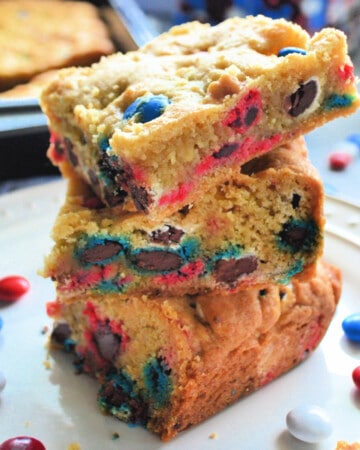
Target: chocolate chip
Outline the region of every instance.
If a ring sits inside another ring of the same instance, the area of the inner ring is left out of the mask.
[[[131,196],[138,211],[142,212],[146,212],[148,211],[148,207],[151,201],[151,198],[149,194],[146,190],[145,188],[132,184],[129,186]]]
[[[120,374],[116,374],[116,378],[112,379],[107,379],[101,388],[99,395],[102,406],[109,410],[110,410],[114,407],[119,409],[121,419],[134,424],[146,424],[148,420],[147,406],[134,391],[129,380]]]
[[[83,200],[82,204],[85,208],[97,210],[101,209],[105,207],[104,203],[96,196],[94,195],[95,196],[88,197]]]
[[[286,99],[286,105],[287,111],[291,116],[296,117],[303,113],[307,109],[310,107],[316,97],[318,89],[317,83],[315,80],[311,80],[304,84],[300,84],[300,87],[292,94]]]
[[[233,2],[231,0],[227,0],[219,2],[218,0],[206,0],[205,4],[206,6],[206,10],[209,18],[211,22],[215,22],[217,23],[221,22],[226,18],[226,14],[227,10],[231,7]]]
[[[75,152],[74,153],[74,148],[72,143],[70,139],[66,138],[65,137],[64,142],[65,146],[68,157],[69,160],[74,167],[78,166],[79,164],[79,159]]]
[[[117,158],[113,155],[109,155],[107,152],[103,152],[101,157],[98,161],[99,170],[102,178],[106,179],[106,184],[103,189],[103,193],[105,201],[108,206],[113,207],[120,205],[123,203],[127,195],[127,193],[124,188],[125,180],[127,176],[122,168],[119,163]],[[96,175],[98,179],[99,177]]]
[[[229,259],[221,259],[217,261],[214,268],[216,280],[219,282],[223,282],[229,284],[235,283],[238,279],[242,275],[251,273],[256,270],[258,265],[258,261],[256,257],[251,255],[238,259],[233,258]]]
[[[259,111],[259,110],[257,106],[251,106],[246,112],[244,120],[245,125],[248,127],[255,121],[258,115]]]
[[[83,133],[81,133],[80,137],[80,141],[82,145],[86,145],[88,143],[87,140],[86,135]]]
[[[119,407],[129,399],[130,395],[123,390],[120,386],[117,386],[115,380],[110,380],[105,383],[102,387],[102,396],[107,403],[112,406]]]
[[[295,193],[294,193],[292,197],[292,199],[291,203],[294,209],[297,209],[300,203],[301,197],[299,194]]]
[[[238,128],[242,127],[244,123],[246,128],[248,128],[254,123],[258,116],[259,112],[259,108],[256,106],[252,106],[245,110],[246,111],[243,117],[239,115],[237,115],[235,119],[229,124],[231,127]]]
[[[178,430],[182,428],[183,427],[182,422],[177,422],[173,425],[172,429],[173,427],[173,430]]]
[[[159,272],[167,272],[177,270],[183,265],[183,261],[181,257],[176,253],[170,251],[160,250],[143,250],[135,254],[131,258],[133,265],[140,269],[148,271]]]
[[[95,186],[97,186],[99,184],[99,180],[94,170],[90,169],[88,171],[88,176],[91,184]]]
[[[259,292],[259,296],[262,297],[267,295],[267,289],[261,289]]]
[[[106,323],[100,325],[94,333],[94,340],[101,356],[108,361],[112,361],[116,356],[118,352],[121,341],[121,336],[113,333],[109,325]]]
[[[236,115],[236,116],[228,125],[233,128],[238,128],[242,127],[242,120],[240,116],[241,115]]]
[[[307,232],[306,227],[302,226],[299,226],[291,224],[285,224],[285,225],[279,235],[283,243],[285,243],[290,246],[294,251],[298,251],[302,248]]]
[[[118,186],[123,187],[121,188],[126,189],[128,185],[130,185],[132,178],[133,180],[133,175],[131,170],[127,170],[123,167],[119,169],[113,171],[113,175],[114,183]]]
[[[179,214],[180,214],[185,217],[187,216],[191,208],[191,205],[185,205],[185,206],[178,210]]]
[[[71,334],[71,329],[68,323],[58,323],[53,330],[51,335],[51,339],[55,342],[59,344],[63,345],[68,338],[70,338]]]
[[[238,144],[236,143],[232,143],[230,144],[226,144],[220,148],[217,152],[214,152],[212,156],[216,159],[220,159],[226,157],[228,157],[238,149]]]
[[[116,157],[112,155],[110,155],[106,152],[103,152],[98,162],[98,165],[103,174],[113,181],[114,181],[116,176],[120,173],[121,173],[121,167],[118,163],[118,161]]]
[[[108,206],[113,207],[118,206],[124,203],[125,198],[127,197],[127,193],[123,190],[120,188],[116,188],[111,190],[105,187],[103,193],[105,201]]]
[[[65,148],[63,141],[56,139],[54,143],[55,150],[57,155],[60,157],[64,155],[66,149]]]
[[[91,263],[89,264],[94,264],[103,261],[116,255],[123,250],[123,245],[118,242],[106,240],[101,243],[93,246],[89,248],[87,248],[81,253],[80,258],[81,263],[86,264]]]
[[[169,245],[173,243],[179,243],[181,239],[184,234],[184,231],[176,228],[169,225],[165,225],[162,229],[158,229],[153,231],[150,236],[151,240],[156,243],[160,243],[164,245]]]

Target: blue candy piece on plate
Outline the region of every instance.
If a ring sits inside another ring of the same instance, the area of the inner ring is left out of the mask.
[[[355,144],[358,148],[360,151],[360,133],[355,133],[348,136],[347,136],[346,140]]]
[[[154,95],[148,94],[138,98],[125,110],[123,118],[126,120],[130,120],[133,116],[136,122],[145,123],[155,119],[162,115],[167,106],[171,103],[170,99],[166,96],[161,94],[159,95]]]
[[[305,55],[308,53],[304,49],[296,47],[285,47],[281,49],[280,49],[278,53],[278,56],[281,57],[287,56],[287,55],[295,53],[303,55]]]
[[[343,330],[347,338],[352,341],[360,343],[360,313],[355,313],[348,316],[343,320],[342,325]]]

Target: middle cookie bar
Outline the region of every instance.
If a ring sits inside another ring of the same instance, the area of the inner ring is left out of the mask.
[[[66,202],[59,214],[53,230],[54,247],[45,262],[44,275],[54,279],[62,296],[72,296],[87,290],[98,292],[121,292],[154,293],[165,292],[170,295],[196,294],[213,290],[235,290],[268,282],[286,283],[290,278],[306,269],[310,270],[322,252],[324,219],[323,214],[323,187],[320,178],[308,159],[304,139],[298,139],[242,166],[240,171],[232,172],[227,182],[210,188],[196,203],[188,205],[163,221],[152,222],[149,217],[138,212],[114,214],[114,209],[103,206],[85,183],[78,178],[70,177]]]

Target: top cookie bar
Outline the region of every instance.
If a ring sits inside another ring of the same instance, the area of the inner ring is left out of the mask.
[[[360,105],[352,65],[347,53],[346,36],[340,31],[328,27],[311,37],[299,26],[282,19],[278,20],[258,16],[243,18],[231,18],[213,27],[195,22],[175,27],[135,52],[112,55],[89,68],[68,69],[60,72],[59,76],[42,94],[42,106],[49,119],[49,125],[53,133],[49,156],[55,164],[73,166],[109,206],[121,205],[126,209],[136,208],[149,213],[156,219],[164,218],[194,200],[210,185],[226,178],[227,167],[239,165],[335,118],[353,113]]]

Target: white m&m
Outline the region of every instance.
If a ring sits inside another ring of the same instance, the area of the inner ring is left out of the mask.
[[[288,430],[295,438],[308,443],[317,443],[329,437],[332,432],[332,424],[327,412],[318,406],[310,404],[302,404],[289,412],[286,417],[286,422]]]

